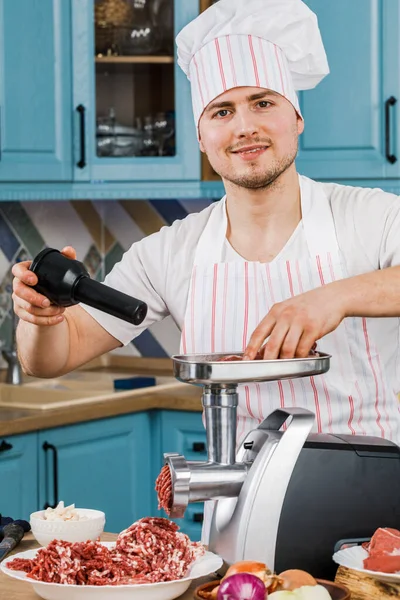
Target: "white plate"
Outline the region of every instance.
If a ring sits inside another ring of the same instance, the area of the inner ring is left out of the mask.
[[[187,577],[176,581],[144,584],[112,586],[108,585],[104,586],[85,586],[39,582],[29,578],[25,572],[7,569],[7,563],[16,558],[33,559],[39,550],[30,550],[14,555],[0,564],[1,570],[10,577],[23,581],[32,585],[35,592],[42,598],[46,600],[110,600],[114,599],[121,600],[173,600],[185,592],[193,579],[211,574],[220,568],[223,562],[218,555],[208,552],[194,562]],[[102,542],[107,548],[111,548],[116,544],[113,542]]]
[[[392,573],[387,573],[368,570],[363,567],[363,560],[369,556],[367,551],[361,546],[355,546],[336,552],[333,556],[333,560],[340,565],[363,573],[377,580],[385,582],[396,583],[400,584],[400,572]]]

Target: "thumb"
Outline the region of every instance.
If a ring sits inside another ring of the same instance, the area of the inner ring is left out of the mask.
[[[73,247],[69,246],[65,246],[61,251],[62,254],[71,259],[76,259],[76,251]]]

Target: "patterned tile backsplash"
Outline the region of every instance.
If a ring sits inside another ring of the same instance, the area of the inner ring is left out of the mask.
[[[68,244],[76,248],[79,260],[83,261],[91,276],[101,281],[132,243],[159,230],[162,226],[171,224],[174,220],[183,218],[189,213],[197,212],[209,205],[210,200],[204,199],[194,200],[117,201],[23,202],[0,202],[0,344],[5,347],[10,344],[12,337],[12,303],[11,299],[12,281],[11,267],[16,262],[32,258],[45,247],[54,247],[60,249]],[[169,356],[179,350],[180,333],[170,317],[144,332],[127,347],[116,351],[125,354],[159,357]],[[0,362],[0,367],[5,367],[4,362]]]

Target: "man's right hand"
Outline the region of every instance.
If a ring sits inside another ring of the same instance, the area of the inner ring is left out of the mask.
[[[24,261],[15,264],[12,268],[12,272],[14,276],[13,283],[13,303],[14,311],[21,320],[40,326],[51,326],[56,325],[63,321],[65,308],[52,304],[48,298],[32,289],[38,282],[37,276],[28,269],[32,261]],[[67,246],[61,251],[67,258],[76,259],[76,252],[74,248]]]

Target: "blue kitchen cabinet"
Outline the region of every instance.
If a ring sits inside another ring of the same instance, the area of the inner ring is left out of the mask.
[[[199,6],[197,0],[167,0],[163,2],[134,3],[121,0],[118,11],[110,18],[111,0],[72,0],[73,98],[75,131],[74,148],[74,181],[79,182],[103,183],[105,195],[108,182],[200,181],[200,156],[192,113],[189,83],[176,61],[174,39],[177,32],[198,14]],[[131,35],[135,27],[148,32],[148,37]]]
[[[70,3],[65,0],[0,0],[0,181],[16,182],[51,181],[70,181],[72,177],[71,134],[71,34]]]
[[[157,423],[154,431],[156,432],[155,439],[159,442],[159,447],[155,448],[153,465],[155,478],[163,466],[163,453],[168,452],[175,452],[184,455],[188,461],[207,461],[206,433],[202,421],[201,412],[175,411],[159,411],[155,416]],[[190,503],[186,511],[184,518],[175,520],[180,527],[181,531],[187,534],[194,541],[200,540],[204,508],[203,503]]]
[[[300,104],[305,123],[305,130],[300,139],[297,166],[300,173],[316,179],[341,180],[398,178],[400,173],[400,3],[396,0],[337,0],[333,2],[322,2],[318,0],[304,0],[317,15],[329,63],[331,72],[315,89],[300,93]]]
[[[48,503],[53,506],[59,499],[69,504],[74,502],[77,507],[93,508],[104,511],[106,515],[106,531],[119,532],[128,527],[139,518],[149,515],[153,492],[150,471],[151,434],[149,413],[142,412],[42,431],[39,434],[39,501],[41,509]]]
[[[23,519],[28,520],[31,513],[39,509],[38,502],[37,461],[37,433],[14,436],[0,437],[0,479],[1,483],[0,512],[3,516],[10,516],[15,519]]]

